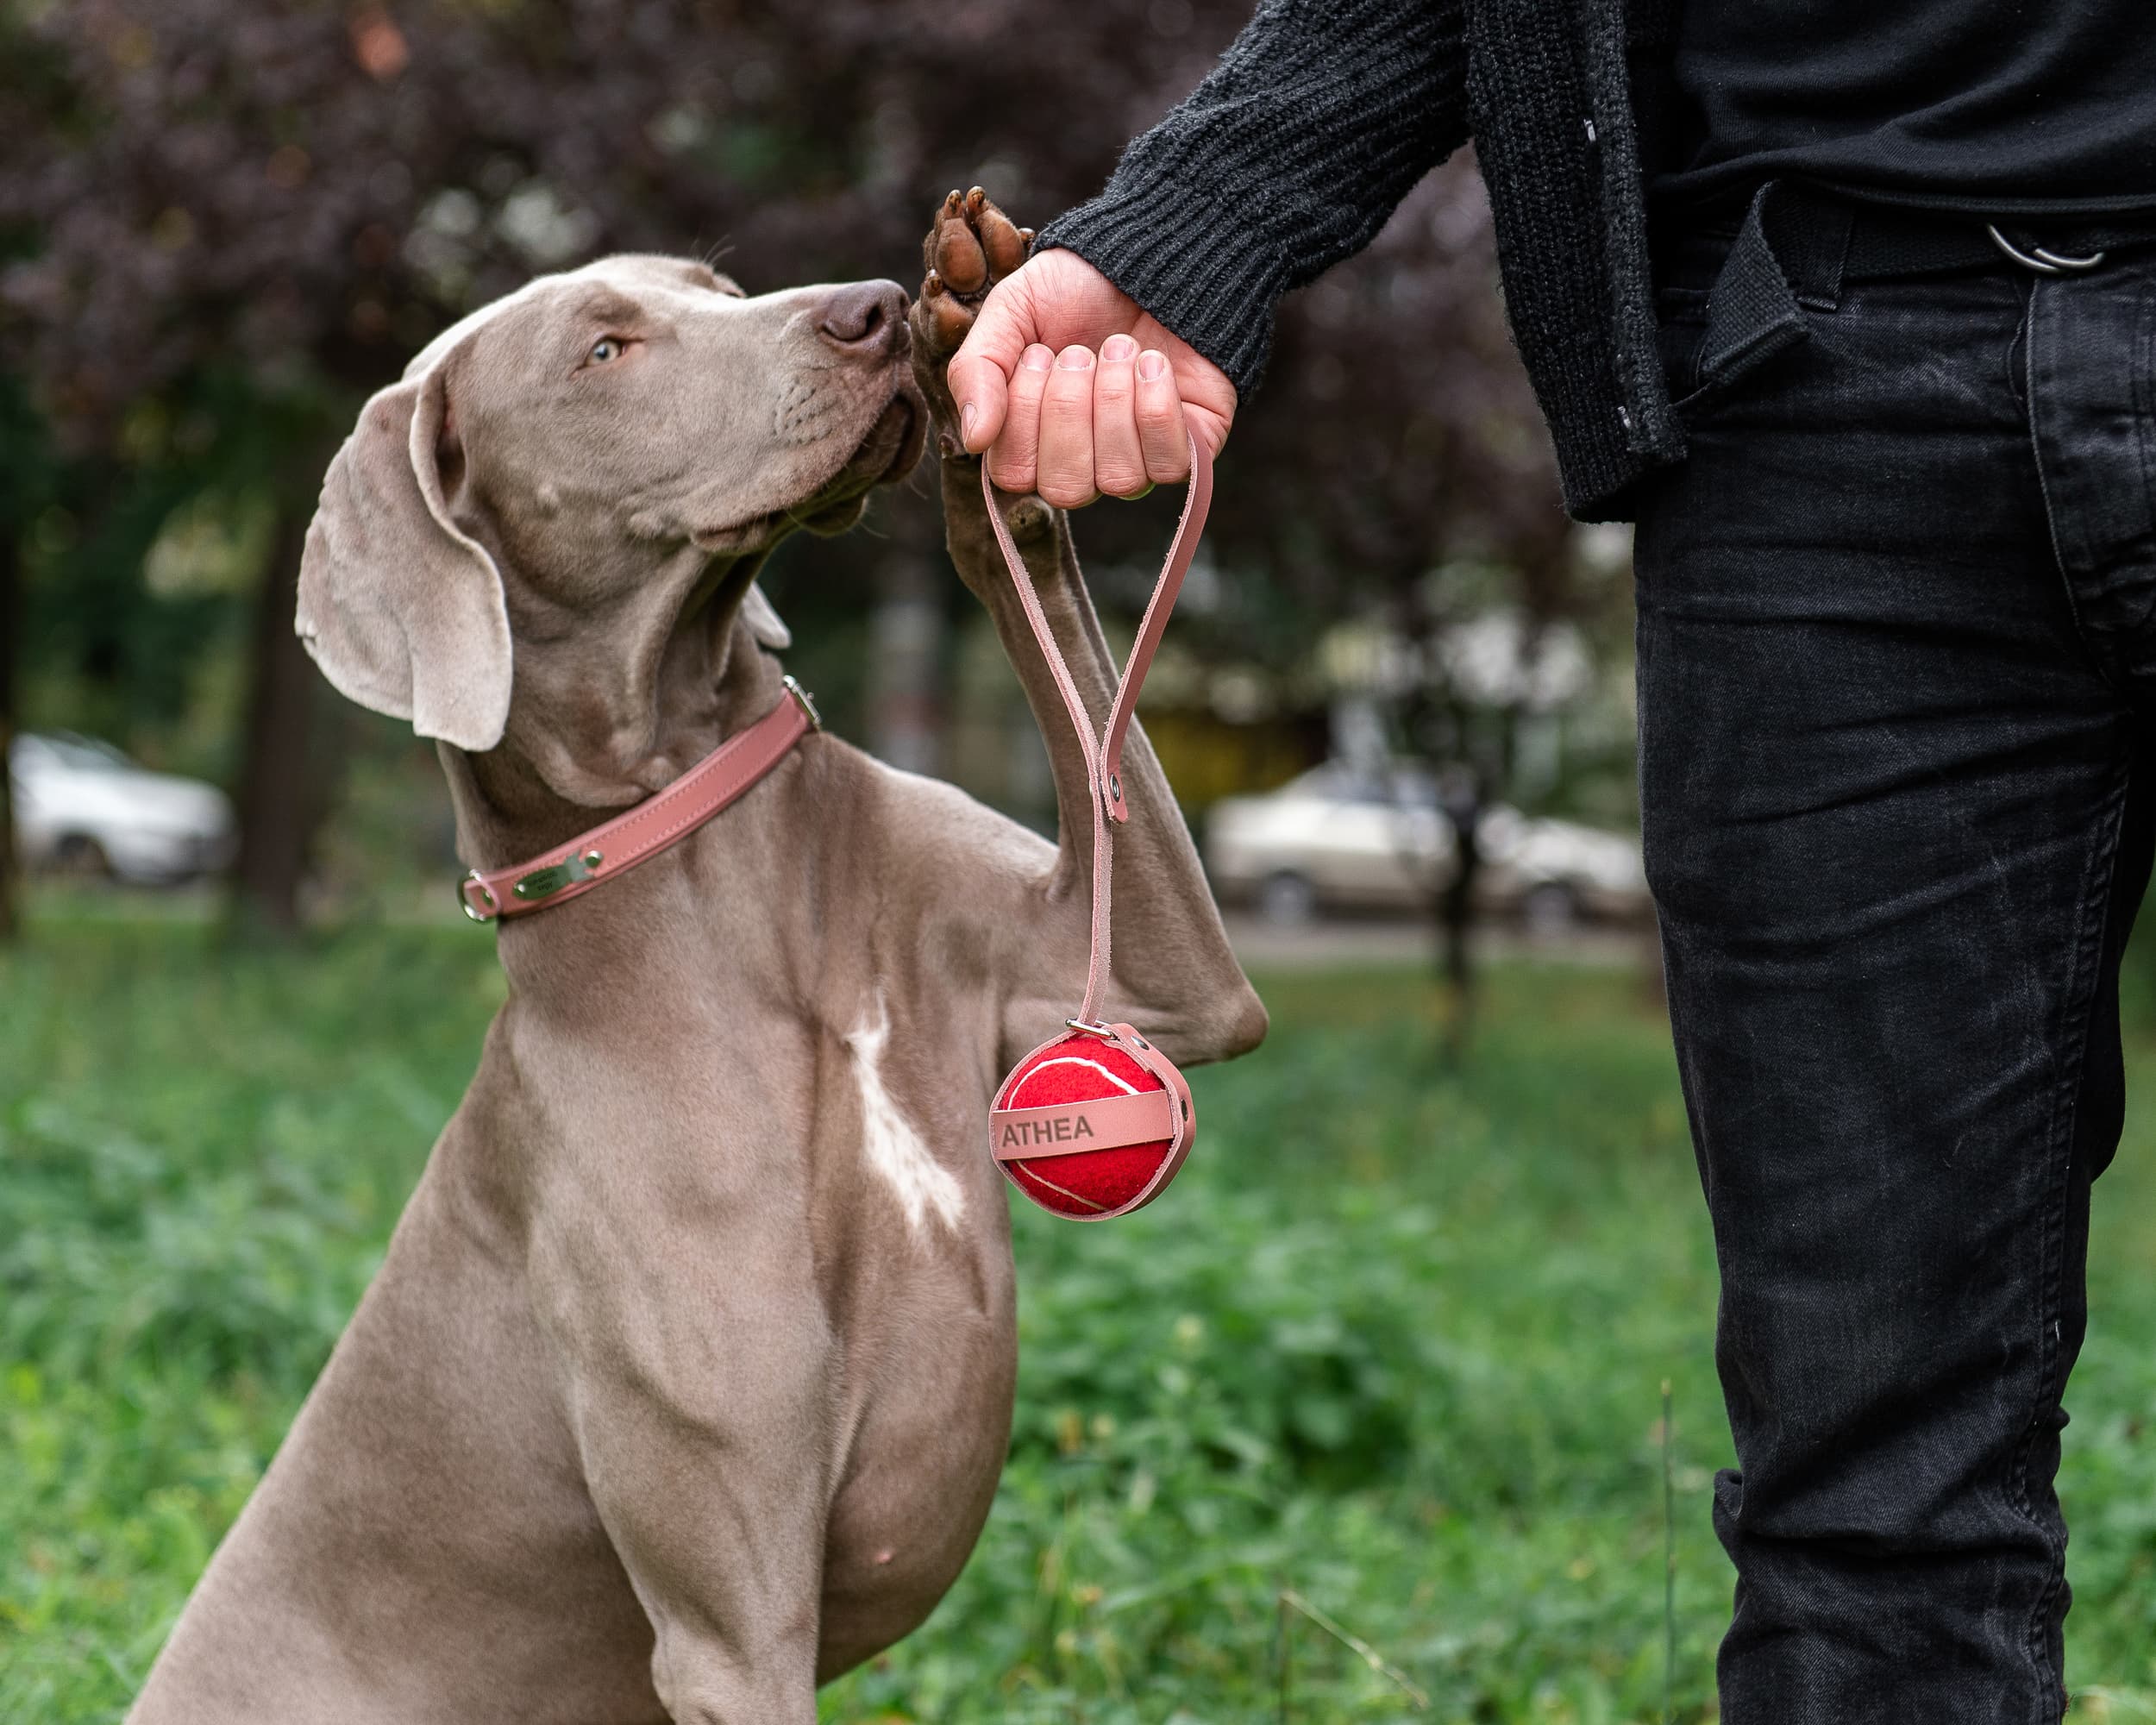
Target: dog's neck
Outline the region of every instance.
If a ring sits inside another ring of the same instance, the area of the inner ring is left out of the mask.
[[[761,649],[740,614],[741,600],[761,559],[711,564],[699,557],[697,566],[670,569],[661,584],[686,597],[654,607],[671,625],[649,631],[622,665],[594,667],[570,638],[519,644],[517,693],[502,743],[476,756],[443,745],[440,752],[457,821],[459,853],[471,867],[505,867],[559,845],[666,786],[781,699],[781,673],[777,661]]]

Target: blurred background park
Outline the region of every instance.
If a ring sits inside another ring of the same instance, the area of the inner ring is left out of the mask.
[[[0,1722],[116,1719],[362,1289],[502,994],[490,942],[453,910],[454,833],[431,746],[333,696],[291,634],[298,554],[323,470],[363,399],[442,326],[535,273],[624,248],[706,255],[755,292],[809,281],[918,275],[918,235],[944,190],[979,183],[1028,223],[1088,195],[1123,143],[1193,84],[1247,15],[1247,0],[826,0],[816,8],[605,0],[0,0]],[[1143,709],[1276,1024],[1257,1056],[1198,1077],[1207,1141],[1168,1201],[1108,1229],[1018,1217],[1025,1358],[1011,1468],[975,1563],[927,1628],[824,1697],[834,1722],[1707,1719],[1729,1578],[1706,1524],[1710,1473],[1728,1458],[1711,1361],[1714,1270],[1659,1000],[1633,815],[1628,540],[1562,517],[1546,440],[1505,336],[1485,200],[1467,160],[1418,187],[1367,254],[1286,303],[1269,381],[1238,421],[1206,545]],[[925,469],[845,539],[789,544],[766,578],[832,728],[1037,825],[1053,819],[1040,743],[991,630],[949,568]],[[2093,1336],[2069,1402],[2074,1671],[2089,1717],[2156,1717],[2155,1279],[2156,987],[2130,974],[2128,1144],[2099,1195]],[[1113,635],[1144,593],[1174,499],[1087,511],[1077,536]]]

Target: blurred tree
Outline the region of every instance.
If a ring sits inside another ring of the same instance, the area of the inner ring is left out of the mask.
[[[13,940],[19,931],[18,888],[19,861],[16,841],[11,774],[9,769],[16,727],[16,644],[19,639],[21,608],[20,547],[22,535],[16,510],[0,508],[0,944]],[[0,440],[1,450],[13,440]]]
[[[530,276],[611,248],[711,252],[752,292],[809,279],[915,273],[925,213],[946,186],[982,181],[1025,219],[1038,220],[1097,187],[1123,142],[1194,84],[1247,15],[1247,0],[1108,0],[1081,9],[1024,0],[830,0],[812,9],[624,0],[0,0],[11,74],[0,96],[0,347],[79,459],[136,505],[200,491],[265,499],[271,524],[254,581],[240,890],[257,920],[289,925],[327,786],[319,688],[290,636],[291,568],[322,469],[359,403],[446,321]],[[1359,605],[1404,610],[1427,570],[1465,554],[1520,569],[1532,605],[1562,609],[1564,536],[1545,439],[1503,334],[1486,208],[1470,165],[1432,176],[1370,251],[1285,308],[1271,383],[1244,418],[1213,520],[1217,561],[1242,575],[1201,629],[1245,656],[1288,666],[1305,654],[1314,624]],[[882,570],[940,542],[933,501],[921,486],[879,511],[883,543],[819,548],[818,586],[784,595],[798,621],[859,611]],[[1156,555],[1156,513],[1097,510],[1085,534],[1099,561]],[[109,612],[114,633],[154,627],[139,581]],[[55,556],[53,580],[76,580],[76,563]]]
[[[12,941],[19,931],[18,874],[11,776],[8,766],[17,725],[17,666],[22,611],[22,551],[29,521],[48,488],[50,474],[42,429],[19,387],[8,377],[0,374],[0,942]]]

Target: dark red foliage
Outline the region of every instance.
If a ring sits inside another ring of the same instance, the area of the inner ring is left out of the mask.
[[[802,280],[914,273],[923,221],[943,189],[981,180],[1023,219],[1039,221],[1098,185],[1122,144],[1200,77],[1247,9],[1219,0],[821,0],[813,7],[604,0],[70,0],[18,29],[0,113],[0,335],[48,412],[77,440],[107,441],[132,403],[213,373],[238,372],[258,394],[373,387],[445,320],[540,269],[610,248],[711,253],[751,291]],[[1426,183],[1369,253],[1288,305],[1269,386],[1250,406],[1225,467],[1216,540],[1224,559],[1313,596],[1397,586],[1463,549],[1532,567],[1552,560],[1560,531],[1546,443],[1502,333],[1485,207],[1471,171],[1456,166]],[[897,512],[903,538],[933,531],[924,511]]]

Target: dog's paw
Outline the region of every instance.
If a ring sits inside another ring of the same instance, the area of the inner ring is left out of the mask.
[[[944,380],[948,361],[962,342],[989,289],[1025,261],[1033,230],[1016,226],[977,186],[964,193],[953,190],[943,201],[924,242],[924,281],[911,310],[912,362],[916,378],[935,417],[940,451],[947,457],[963,454],[954,405]]]

